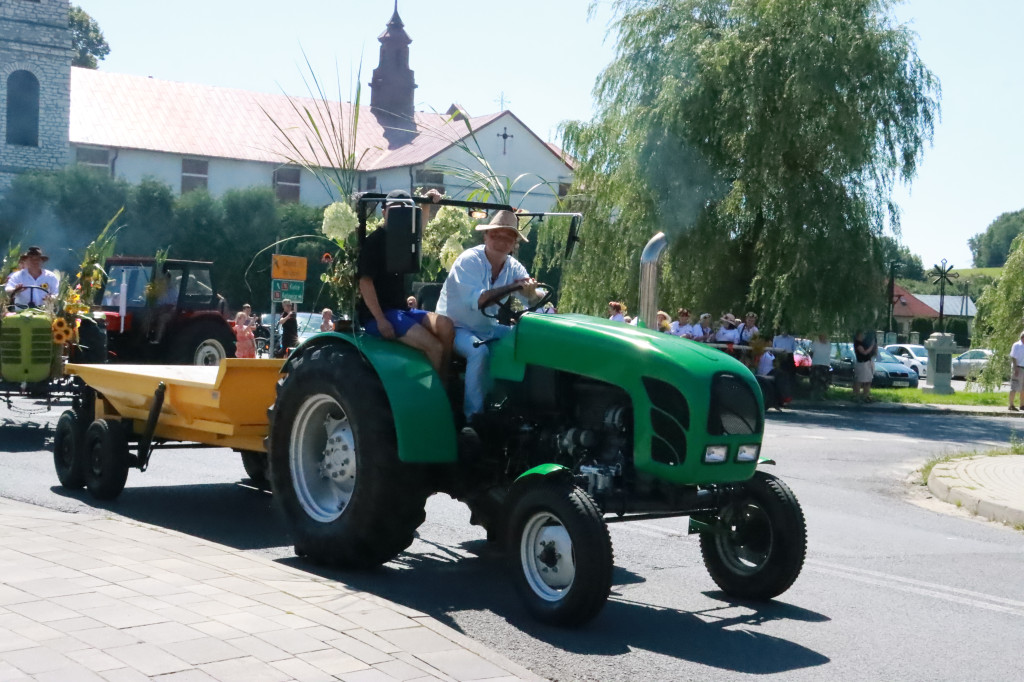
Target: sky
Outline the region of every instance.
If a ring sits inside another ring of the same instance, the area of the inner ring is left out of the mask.
[[[1019,0],[909,0],[896,8],[895,16],[918,33],[918,55],[942,82],[942,117],[914,181],[893,194],[902,211],[901,241],[929,267],[944,259],[959,268],[972,266],[967,239],[983,230],[1002,213],[1024,209],[1024,74],[1020,67],[1019,27],[1024,24],[1024,3]],[[307,95],[305,57],[318,77],[329,82],[328,94],[351,100],[360,63],[364,97],[379,54],[377,39],[394,10],[394,0],[176,0],[172,3],[76,0],[101,26],[112,52],[99,66],[106,71],[249,90]],[[556,141],[560,121],[589,119],[593,113],[591,90],[597,77],[614,56],[611,1],[601,0],[588,20],[589,0],[518,0],[510,2],[399,0],[399,13],[411,38],[410,63],[415,72],[417,109],[445,111],[454,101],[476,116],[508,108],[544,139]]]

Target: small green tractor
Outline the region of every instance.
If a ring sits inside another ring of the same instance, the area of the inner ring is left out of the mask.
[[[726,593],[740,599],[772,599],[790,588],[802,569],[806,549],[806,526],[799,503],[783,481],[758,469],[764,424],[764,401],[754,376],[741,363],[723,352],[665,334],[583,315],[535,313],[541,303],[517,316],[513,332],[488,345],[492,379],[479,452],[459,451],[461,387],[445,387],[421,354],[400,344],[371,337],[358,330],[318,334],[296,348],[283,367],[269,421],[265,462],[251,454],[245,465],[254,478],[265,476],[288,520],[299,556],[341,567],[366,568],[386,563],[408,547],[425,516],[425,500],[440,491],[466,503],[490,540],[505,545],[514,582],[533,616],[547,622],[572,626],[594,618],[606,602],[612,586],[613,552],[605,517],[642,518],[689,515],[690,532],[697,533],[705,565],[713,581]],[[410,205],[404,218],[400,209],[390,209],[387,229],[399,262],[413,253],[407,272],[417,270],[419,208]],[[661,234],[648,243],[641,266],[642,318],[654,320],[657,261],[666,241]],[[385,197],[367,194],[359,200],[360,237],[364,237],[367,212]],[[447,204],[493,210],[509,207],[444,200]],[[568,247],[574,242],[580,216],[574,216]]]

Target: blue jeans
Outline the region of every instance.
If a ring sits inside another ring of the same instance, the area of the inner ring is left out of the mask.
[[[484,400],[490,382],[489,371],[489,345],[474,347],[474,343],[502,337],[513,331],[512,327],[498,325],[489,333],[481,334],[462,327],[455,328],[454,350],[467,361],[463,410],[467,419],[484,411]]]

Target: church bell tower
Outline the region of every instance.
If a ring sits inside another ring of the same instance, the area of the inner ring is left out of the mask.
[[[412,122],[414,114],[414,91],[416,87],[414,73],[409,66],[409,44],[412,42],[405,30],[404,25],[399,15],[396,0],[394,12],[384,31],[378,38],[380,43],[379,64],[373,72],[370,84],[371,90],[371,111],[380,118],[392,118],[394,124],[399,121]]]

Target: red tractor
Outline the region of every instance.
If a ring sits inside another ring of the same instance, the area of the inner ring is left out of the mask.
[[[100,315],[105,319],[107,351],[115,362],[155,362],[168,364],[218,365],[223,358],[235,357],[235,336],[231,325],[227,320],[226,302],[213,288],[211,277],[211,262],[117,256],[106,259],[106,283],[94,302],[94,317]]]

